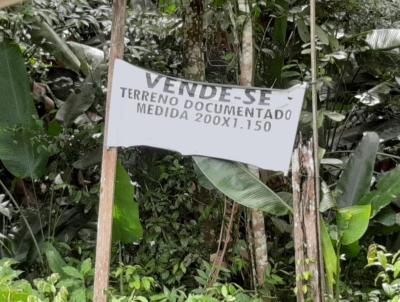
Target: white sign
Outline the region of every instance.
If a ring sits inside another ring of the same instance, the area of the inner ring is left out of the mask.
[[[287,172],[289,167],[292,150],[304,96],[306,85],[298,85],[286,90],[265,89],[195,82],[157,74],[132,65],[117,59],[114,67],[107,139],[107,147],[149,146],[177,151],[185,155],[200,155],[236,161],[254,165],[264,169]]]

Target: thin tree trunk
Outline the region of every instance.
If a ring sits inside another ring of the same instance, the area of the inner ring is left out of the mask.
[[[184,16],[184,50],[185,56],[184,60],[185,72],[186,77],[193,80],[202,81],[205,79],[205,66],[203,50],[203,25],[202,21],[203,15],[203,0],[191,0],[189,4],[186,6]]]
[[[239,204],[235,202],[229,202],[229,204],[226,208],[225,217],[223,218],[223,222],[225,225],[224,230],[225,228],[225,235],[223,241],[223,247],[220,251],[220,243],[215,258],[211,272],[211,277],[208,283],[208,286],[212,286],[218,279],[219,274],[222,267],[227,248],[232,239],[232,231],[233,229],[235,216],[239,208]],[[229,221],[225,221],[225,218],[229,218]]]
[[[242,35],[240,63],[240,85],[245,86],[250,86],[253,84],[254,64],[254,56],[253,35],[252,24],[248,2],[245,0],[239,0],[238,4],[240,11],[247,13],[247,18],[244,24]],[[263,212],[258,210],[251,210],[251,214],[255,253],[256,273],[258,286],[263,287],[265,274],[268,264],[268,256],[264,216]],[[256,170],[257,177],[259,175],[258,169]]]
[[[321,278],[323,278],[323,274],[320,269],[320,255],[318,233],[318,213],[316,204],[315,175],[312,140],[305,144],[300,140],[298,147],[294,150],[292,161],[293,204],[294,218],[294,238],[295,252],[296,274],[296,289],[297,301],[301,302],[304,301],[323,302],[323,291],[321,287]]]
[[[265,227],[264,215],[262,211],[256,210],[251,210],[252,225],[254,242],[255,258],[256,268],[257,282],[259,287],[263,287],[265,279],[265,272],[267,268],[268,264],[268,254]]]

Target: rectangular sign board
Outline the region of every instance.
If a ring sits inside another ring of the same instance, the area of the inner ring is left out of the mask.
[[[247,163],[264,169],[287,172],[289,168],[290,160],[302,106],[306,85],[297,85],[285,90],[244,87],[197,82],[161,75],[135,66],[121,60],[117,59],[114,66],[107,138],[107,147],[151,146],[179,152],[184,155],[199,155]]]

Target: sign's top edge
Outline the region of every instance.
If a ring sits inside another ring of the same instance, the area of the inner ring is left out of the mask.
[[[309,83],[305,82],[304,82],[297,84],[285,89],[269,88],[265,87],[243,86],[232,84],[225,84],[208,82],[204,82],[187,79],[180,78],[168,75],[162,74],[161,73],[150,70],[144,68],[130,63],[122,59],[116,58],[114,64],[120,63],[129,65],[139,69],[172,79],[179,81],[183,81],[182,80],[204,85],[210,85],[214,86],[227,87],[245,89],[243,88],[250,89],[264,90],[280,92],[285,91],[289,91],[294,90],[300,88],[306,89]]]

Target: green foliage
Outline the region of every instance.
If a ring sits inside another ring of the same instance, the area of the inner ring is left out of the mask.
[[[48,265],[51,271],[60,275],[60,276],[64,276],[65,272],[63,271],[63,267],[67,266],[66,262],[63,259],[57,250],[51,243],[47,242],[44,245],[44,251]]]
[[[139,218],[139,208],[137,203],[134,199],[134,187],[128,174],[121,164],[117,165],[115,192],[115,201],[113,209],[113,241],[120,241],[124,243],[130,243],[139,241],[143,235],[143,230]]]
[[[38,42],[40,42],[44,48],[51,52],[55,57],[58,62],[62,63],[65,67],[70,69],[78,73],[82,64],[73,52],[66,43],[55,31],[47,22],[47,21],[40,18],[36,17],[33,23],[32,28],[32,38]]]
[[[390,171],[384,174],[378,181],[376,185],[376,190],[364,195],[360,202],[362,204],[371,204],[372,208],[372,216],[374,216],[381,210],[391,203],[392,201],[397,199],[400,195],[400,167],[398,166]]]
[[[21,53],[17,45],[4,42],[0,42],[0,65],[3,66],[0,71],[0,158],[8,170],[16,176],[22,178],[30,177],[34,179],[42,176],[45,172],[48,157],[48,153],[40,138],[44,134],[42,125],[38,118],[30,93],[28,78]]]
[[[371,205],[358,205],[344,208],[340,208],[337,213],[337,224],[339,235],[339,239],[342,245],[348,245],[353,243],[361,238],[365,233],[368,227],[370,216],[371,209]]]
[[[194,183],[195,179],[191,159],[169,154],[158,154],[154,152],[136,154],[136,157],[123,160],[125,166],[134,173],[132,177],[138,180],[138,187],[137,198],[140,208],[141,218],[143,222],[143,238],[139,246],[127,246],[122,251],[122,256],[127,258],[135,264],[140,263],[148,274],[167,287],[193,284],[196,270],[200,265],[212,252],[210,245],[214,243],[212,232],[214,232],[214,224],[219,224],[215,220],[220,214],[222,202],[218,199],[209,197],[212,202],[208,205],[198,201],[206,196],[205,192],[198,192]]]
[[[71,93],[63,104],[57,112],[56,119],[62,122],[67,127],[72,126],[74,122],[78,117],[86,112],[92,105],[95,100],[96,94],[96,86],[92,74],[85,79],[81,85],[79,90]],[[96,72],[97,75],[96,79],[100,74],[100,72]]]
[[[36,299],[32,298],[33,301],[42,302],[66,302],[70,301],[69,296],[68,290],[63,286],[60,287],[59,284],[60,278],[58,274],[51,274],[50,276],[44,279],[35,279],[33,282],[38,293]]]
[[[365,135],[349,160],[339,180],[336,188],[337,194],[337,203],[340,208],[346,207],[360,203],[362,196],[369,191],[376,155],[379,145],[379,136],[375,133],[366,133]]]
[[[333,291],[333,287],[335,278],[337,274],[337,263],[338,261],[332,241],[327,229],[327,227],[323,219],[321,219],[321,235],[322,249],[325,267],[328,290],[332,295]]]
[[[1,301],[7,301],[14,302],[23,301],[27,301],[28,298],[33,295],[33,290],[30,284],[25,280],[18,280],[19,275],[23,272],[17,271],[11,267],[17,263],[13,259],[0,259],[0,297]]]
[[[52,282],[54,287],[57,282],[56,288],[63,289],[63,292],[68,291],[70,297],[68,301],[75,302],[84,302],[92,300],[92,286],[94,271],[90,258],[84,260],[77,266],[67,265],[58,253],[46,253],[47,258],[50,267],[55,276],[59,276]],[[34,282],[37,287],[42,286],[42,288],[48,288],[50,285],[42,280]],[[51,288],[51,293],[56,294],[55,290]],[[61,279],[57,278],[60,276],[62,277]]]
[[[129,265],[120,265],[116,270],[112,272],[112,275],[116,280],[119,286],[118,294],[111,292],[112,301],[131,301],[128,297],[132,298],[136,301],[147,300],[145,297],[154,292],[154,288],[157,282],[152,277],[144,276],[143,268],[138,265],[133,266]]]
[[[399,258],[400,254],[398,251],[396,254],[388,253],[384,247],[376,244],[371,244],[368,249],[368,263],[367,267],[376,267],[379,271],[375,279],[375,285],[380,285],[380,301],[384,301],[393,302],[400,301],[400,260]]]
[[[3,265],[0,271],[11,275],[0,287],[13,295],[32,296],[33,301],[89,301],[92,278],[90,260],[82,262],[75,259],[93,258],[98,195],[106,79],[102,61],[109,48],[111,2],[106,0],[78,1],[35,0],[0,11],[0,40],[15,43],[2,42],[0,50],[9,52],[16,61],[11,71],[3,68],[6,56],[0,55],[0,156],[5,169],[0,168],[0,178],[9,188],[21,210],[0,196],[1,254],[17,258],[26,272],[24,276]],[[290,198],[273,192],[290,191],[290,180],[280,176],[269,179],[267,188],[241,165],[209,160],[203,181],[193,173],[191,160],[148,148],[122,151],[120,160],[132,175],[123,171],[121,186],[116,191],[116,207],[121,214],[114,221],[114,237],[130,243],[119,244],[113,255],[113,266],[119,275],[113,277],[110,293],[111,301],[256,301],[268,290],[272,300],[288,301],[293,297],[294,265],[290,218],[284,215],[290,213]],[[320,143],[327,157],[322,159],[323,201],[322,241],[329,287],[333,291],[334,279],[344,301],[383,301],[393,294],[392,283],[396,278],[387,264],[388,287],[378,280],[379,290],[363,287],[368,280],[360,257],[346,261],[350,256],[365,253],[365,243],[372,238],[398,249],[398,166],[400,125],[398,121],[400,94],[397,16],[399,7],[397,1],[350,0],[342,1],[318,1],[317,47],[319,56],[318,78]],[[305,2],[263,1],[252,3],[251,14],[255,47],[255,85],[265,87],[287,87],[297,82],[310,80],[309,10]],[[124,58],[130,62],[170,75],[183,75],[183,7],[189,4],[166,0],[157,3],[130,1],[127,17]],[[241,32],[246,16],[238,11],[235,4],[218,0],[205,4],[203,19],[206,78],[209,82],[237,83],[240,72],[238,66]],[[219,228],[224,224],[223,196],[211,188],[216,188],[232,199],[245,201],[247,206],[260,207],[268,214],[283,217],[266,217],[270,268],[267,274],[265,289],[255,294],[242,288],[253,288],[248,216],[243,209],[237,215],[218,284],[207,288],[211,264],[203,265],[217,249]],[[304,138],[310,134],[310,103],[307,95],[300,129]],[[10,81],[17,86],[18,101],[10,102]],[[379,137],[379,154],[377,136],[369,133],[352,153],[363,132],[375,131]],[[57,273],[32,282],[24,281],[21,276],[31,279],[48,274],[48,269]],[[20,106],[24,115],[20,123],[13,104]],[[139,211],[143,226],[143,237],[139,245],[130,245],[141,238]],[[14,176],[37,179],[33,182],[15,180]],[[41,253],[45,254],[47,262],[38,265]],[[21,141],[30,153],[12,143]],[[204,191],[199,185],[207,183],[207,177],[211,180]],[[380,265],[383,271],[384,257],[380,255]],[[393,259],[384,251],[389,265]],[[33,248],[32,236],[40,248]],[[366,215],[370,205],[372,216]],[[277,268],[283,265],[286,273]],[[347,152],[355,154],[349,158]]]
[[[247,167],[242,164],[203,157],[193,157],[196,164],[201,171],[215,187],[230,198],[238,203],[252,208],[259,209],[267,213],[278,215],[284,215],[292,211],[292,209],[288,202],[282,198],[267,186],[260,181]]]

